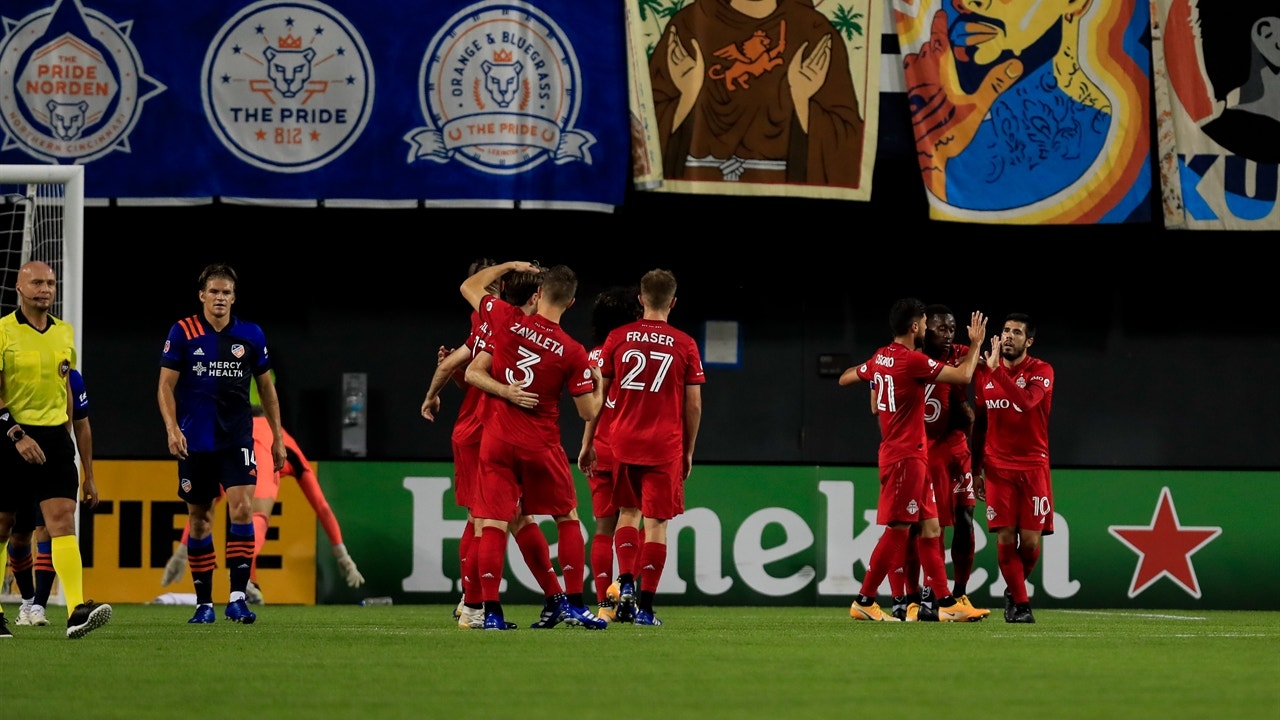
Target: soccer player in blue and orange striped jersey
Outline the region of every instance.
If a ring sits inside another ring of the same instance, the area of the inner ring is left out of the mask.
[[[197,597],[197,610],[190,623],[213,623],[216,617],[213,608],[213,571],[216,563],[212,534],[212,508],[221,491],[225,494],[231,522],[226,543],[226,556],[230,574],[230,594],[224,615],[228,620],[248,624],[257,620],[246,604],[246,589],[251,574],[255,541],[252,506],[257,474],[249,390],[255,382],[274,438],[271,447],[273,469],[278,472],[285,464],[286,454],[278,400],[271,374],[271,364],[263,329],[231,314],[238,276],[228,264],[207,265],[199,277],[201,313],[179,320],[170,330],[162,352],[157,402],[166,428],[169,453],[178,459],[179,495],[187,503],[189,515],[188,559]]]

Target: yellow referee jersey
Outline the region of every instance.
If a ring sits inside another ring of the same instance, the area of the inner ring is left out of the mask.
[[[73,328],[69,324],[50,315],[46,330],[41,332],[32,327],[21,311],[17,310],[0,318],[0,377],[3,381],[2,391],[6,406],[19,425],[54,427],[68,422],[68,377],[77,360]]]

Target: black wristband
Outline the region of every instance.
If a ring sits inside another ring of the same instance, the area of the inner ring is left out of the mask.
[[[11,412],[6,408],[0,409],[0,433],[8,435],[13,428],[18,426],[17,421],[13,418]]]

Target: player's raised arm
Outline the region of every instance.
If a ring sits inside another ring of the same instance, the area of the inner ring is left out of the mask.
[[[497,281],[509,272],[537,272],[539,268],[532,263],[521,261],[512,261],[502,264],[482,268],[467,278],[460,287],[460,292],[473,309],[478,309],[481,300],[488,292],[488,287]]]

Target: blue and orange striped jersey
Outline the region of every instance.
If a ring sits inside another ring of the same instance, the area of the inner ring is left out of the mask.
[[[180,373],[175,392],[179,426],[186,438],[189,452],[206,452],[232,447],[253,447],[252,416],[249,393],[255,377],[270,371],[271,367],[264,332],[257,324],[234,317],[221,332],[215,331],[201,313],[183,319],[174,324],[165,343],[160,365]]]

